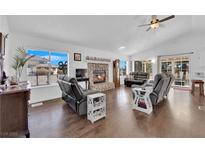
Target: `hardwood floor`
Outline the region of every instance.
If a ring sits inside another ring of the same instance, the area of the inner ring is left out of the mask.
[[[125,87],[121,87],[114,90],[106,92],[107,102],[107,117],[93,124],[88,121],[85,116],[81,117],[74,113],[61,99],[48,102],[41,106],[29,109],[29,126],[31,137],[100,137],[98,138],[107,137],[113,138],[114,137],[205,137],[205,111],[198,110],[198,106],[203,105],[205,106],[205,97],[200,96],[197,94],[193,97],[189,91],[185,91],[176,89],[171,89],[167,100],[163,102],[155,108],[154,112],[150,115],[147,115],[138,111],[134,111],[131,107],[132,99],[132,92],[130,88]]]

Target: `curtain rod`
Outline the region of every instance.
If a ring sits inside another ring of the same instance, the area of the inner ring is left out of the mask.
[[[169,55],[160,55],[157,57],[168,56],[172,56],[181,55],[194,54],[194,52],[190,52],[186,53],[180,53]]]

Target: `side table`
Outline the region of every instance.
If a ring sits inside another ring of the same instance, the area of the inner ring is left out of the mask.
[[[192,80],[192,88],[191,93],[193,94],[195,90],[195,85],[198,84],[200,89],[200,95],[203,96],[204,96],[204,81],[202,80]]]
[[[92,94],[87,96],[87,119],[91,121],[93,123],[98,120],[103,118],[106,117],[106,95],[102,93],[95,93],[97,94]]]

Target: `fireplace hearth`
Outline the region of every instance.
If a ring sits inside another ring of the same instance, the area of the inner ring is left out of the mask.
[[[95,84],[100,83],[102,83],[106,82],[106,71],[104,70],[94,70],[93,73],[93,83]]]

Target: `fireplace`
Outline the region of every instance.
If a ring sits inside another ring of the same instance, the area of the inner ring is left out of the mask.
[[[99,63],[88,63],[88,75],[90,82],[90,89],[93,90],[100,91],[104,91],[108,90],[116,88],[115,87],[115,86],[113,82],[109,82],[109,64]]]
[[[106,82],[106,71],[104,70],[94,70],[93,73],[93,82],[94,84],[98,83],[102,83]]]

